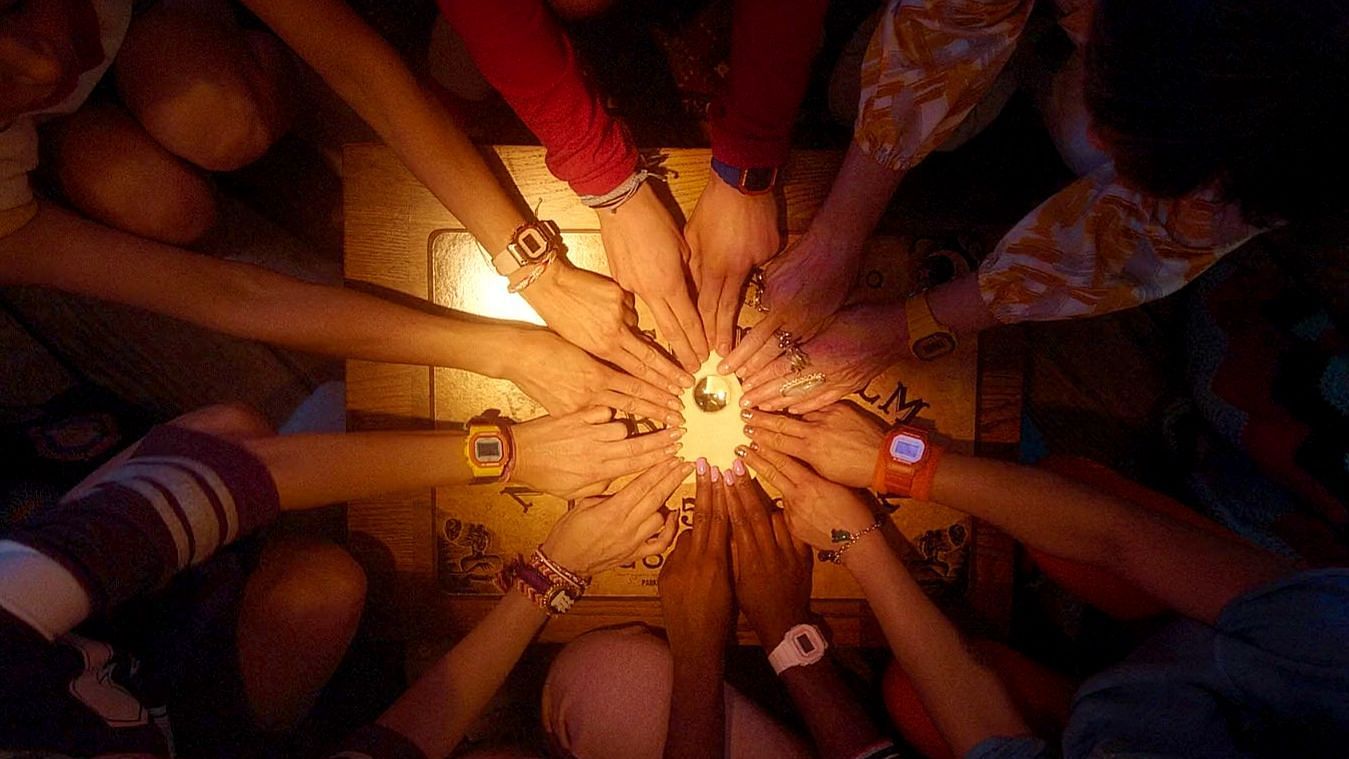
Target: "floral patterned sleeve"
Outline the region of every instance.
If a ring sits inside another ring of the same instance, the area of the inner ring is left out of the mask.
[[[866,154],[891,170],[908,170],[942,144],[987,92],[1010,57],[1033,6],[1033,0],[891,0],[869,45],[861,70],[861,97],[853,138]]]
[[[1004,323],[1053,320],[1096,315],[1135,306],[1170,294],[1193,280],[1226,254],[1264,230],[1245,223],[1236,205],[1222,202],[1215,188],[1207,188],[1177,199],[1156,198],[1128,188],[1117,181],[1113,167],[1109,163],[1050,198],[1011,230],[979,268],[978,280],[982,297],[997,320]]]

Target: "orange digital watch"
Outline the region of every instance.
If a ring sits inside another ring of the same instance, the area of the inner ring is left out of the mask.
[[[879,493],[930,501],[932,486],[938,464],[946,448],[932,442],[928,433],[921,428],[900,424],[885,437],[878,459],[873,480],[873,489]]]

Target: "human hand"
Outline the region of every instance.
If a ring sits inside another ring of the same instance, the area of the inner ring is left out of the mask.
[[[733,543],[733,562],[736,598],[764,648],[771,651],[795,625],[808,621],[812,577],[813,557],[809,546],[791,536],[784,514],[773,506],[758,484],[746,475],[743,462],[737,460],[733,469],[739,471],[727,479],[732,483],[726,487]]]
[[[833,540],[834,530],[844,530],[855,535],[873,525],[874,517],[870,508],[857,491],[826,480],[795,459],[777,451],[740,447],[736,452],[764,480],[775,486],[783,494],[786,523],[793,536],[821,550],[832,550],[838,547]]]
[[[725,645],[731,621],[732,595],[728,536],[729,526],[725,489],[718,470],[700,458],[697,467],[695,508],[692,528],[682,533],[660,572],[659,579],[660,598],[670,646],[675,657],[688,656],[699,660],[717,655]]]
[[[906,354],[902,304],[867,304],[849,307],[840,312],[822,332],[799,346],[809,359],[809,365],[799,373],[793,372],[788,357],[774,359],[744,380],[742,406],[771,411],[786,409],[795,414],[803,414],[820,409],[860,389]],[[787,395],[782,394],[784,382],[794,377],[803,377],[818,372],[825,380],[813,387]]]
[[[648,383],[675,393],[693,384],[692,376],[680,369],[637,332],[637,315],[630,296],[614,281],[593,272],[576,267],[559,257],[537,281],[520,293],[548,326],[571,343]]]
[[[723,374],[733,372],[743,377],[752,376],[782,353],[775,331],[784,329],[798,343],[812,337],[825,328],[834,314],[841,308],[855,284],[860,266],[862,249],[860,245],[838,243],[821,234],[808,232],[765,266],[766,292],[762,296],[768,310],[764,318],[742,337],[738,345],[726,356],[719,369]]]
[[[682,405],[677,395],[663,383],[657,386],[601,363],[582,350],[550,331],[531,328],[512,338],[513,358],[502,373],[553,415],[567,414],[592,406],[607,406],[638,417],[660,420],[671,426],[681,426],[684,420],[679,411]]]
[[[589,576],[663,552],[671,545],[677,531],[677,513],[672,511],[664,515],[660,513],[670,495],[678,488],[694,465],[674,459],[650,467],[613,495],[583,499],[558,520],[541,546],[543,552],[560,565],[583,576]]]
[[[784,453],[803,461],[828,480],[854,488],[868,487],[872,484],[877,460],[885,437],[885,430],[880,420],[849,402],[841,401],[807,414],[801,419],[760,411],[744,410],[741,415],[748,421],[744,432],[761,448]]]
[[[650,308],[659,333],[669,341],[680,364],[688,371],[695,371],[707,357],[708,349],[701,322],[689,294],[684,264],[688,257],[688,249],[678,227],[647,182],[630,198],[615,210],[598,210],[600,232],[614,279],[625,289],[634,293]]]
[[[749,195],[740,192],[714,175],[708,181],[689,219],[684,232],[691,254],[690,267],[697,291],[697,301],[707,341],[724,357],[731,352],[735,327],[744,285],[751,269],[770,259],[781,246],[776,198],[772,193]]]
[[[524,483],[543,492],[569,499],[598,495],[617,477],[660,465],[673,458],[680,445],[677,441],[684,431],[680,429],[663,430],[629,438],[626,425],[612,420],[612,412],[608,408],[594,407],[579,412],[559,417],[543,417],[515,425],[512,431],[515,447],[512,480]]]

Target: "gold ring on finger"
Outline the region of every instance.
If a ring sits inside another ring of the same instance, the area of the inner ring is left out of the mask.
[[[787,380],[780,386],[780,394],[784,397],[788,397],[804,395],[825,383],[826,379],[825,375],[819,371],[799,376]]]

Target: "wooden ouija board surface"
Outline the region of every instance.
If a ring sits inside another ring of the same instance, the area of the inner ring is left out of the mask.
[[[506,559],[536,546],[569,504],[518,485],[441,487],[430,493],[403,494],[349,504],[350,545],[371,576],[372,611],[378,627],[394,638],[462,631],[488,610],[499,594],[492,581]],[[348,279],[428,301],[437,306],[483,316],[541,323],[523,299],[509,295],[472,237],[382,146],[350,146],[346,154],[346,267]],[[981,367],[979,346],[971,339],[950,356],[930,364],[896,366],[849,399],[889,422],[906,421],[927,425],[971,451],[977,441],[1014,442],[1020,375],[1002,377],[1001,423],[988,413],[988,367]],[[510,383],[448,368],[414,367],[352,361],[348,363],[349,428],[358,429],[451,429],[488,408],[522,421],[544,414],[544,410]],[[900,547],[911,569],[932,594],[963,597],[985,621],[1002,626],[1010,600],[1010,546],[997,532],[936,504],[897,499],[882,504],[908,544]],[[584,268],[608,272],[593,213],[547,173],[540,148],[495,148],[497,157],[528,205],[560,223],[571,261]],[[550,623],[543,637],[564,640],[586,629],[631,620],[660,623],[656,582],[663,556],[599,576],[575,611]],[[879,638],[855,584],[842,568],[817,563],[813,599],[841,642],[875,642]],[[898,299],[912,290],[913,239],[898,236],[873,239],[855,297],[864,300]],[[807,152],[794,155],[784,190],[789,238],[802,232],[826,192],[840,156],[834,153]],[[707,150],[665,150],[672,198],[687,215],[707,179]],[[691,483],[678,490],[667,505],[688,525],[694,492]],[[759,315],[751,309],[742,309],[742,330]],[[650,420],[632,419],[639,432],[658,428]],[[643,328],[652,322],[638,303]]]

